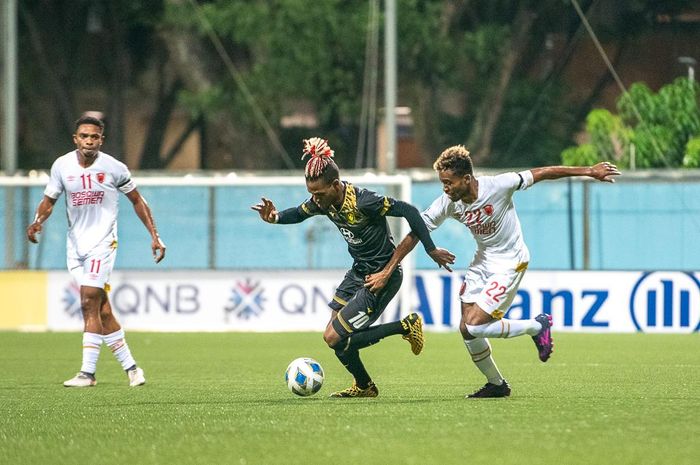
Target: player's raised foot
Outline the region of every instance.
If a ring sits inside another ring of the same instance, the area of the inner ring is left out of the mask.
[[[96,380],[93,374],[87,373],[81,371],[77,373],[74,377],[64,382],[63,385],[66,387],[91,387],[97,385]]]
[[[503,380],[502,384],[498,385],[488,382],[481,388],[475,392],[466,396],[468,398],[501,398],[510,396],[511,390],[509,385],[506,380]]]
[[[354,380],[353,385],[350,387],[344,390],[331,393],[329,397],[334,398],[341,398],[364,397],[377,397],[379,393],[377,386],[371,381],[365,389],[359,388]]]
[[[537,348],[539,358],[542,362],[546,362],[550,357],[553,351],[554,344],[551,332],[552,320],[551,315],[545,314],[540,314],[534,318],[542,325],[542,328],[538,334],[532,337],[533,340]]]
[[[143,369],[138,367],[133,368],[127,371],[129,379],[129,383],[130,387],[140,386],[146,383],[146,379],[145,378]]]
[[[401,320],[401,322],[404,332],[402,338],[406,340],[410,343],[412,352],[416,355],[420,354],[424,346],[423,324],[420,316],[416,313],[412,313]]]

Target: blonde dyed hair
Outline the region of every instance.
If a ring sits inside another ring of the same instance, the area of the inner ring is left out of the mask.
[[[467,174],[473,175],[473,166],[469,151],[464,145],[455,145],[444,150],[433,164],[433,169],[437,171],[450,171],[459,176],[463,176]]]

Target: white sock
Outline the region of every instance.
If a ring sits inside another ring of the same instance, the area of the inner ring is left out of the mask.
[[[503,378],[494,361],[491,354],[491,347],[488,339],[481,338],[477,338],[463,341],[474,363],[477,367],[486,377],[489,383],[500,385],[503,383]]]
[[[102,336],[94,333],[84,332],[83,335],[83,356],[80,371],[94,375],[96,371],[96,367],[102,343]]]
[[[502,338],[509,338],[527,334],[533,336],[541,331],[542,325],[535,319],[522,320],[500,319],[487,324],[479,325],[467,325],[468,332],[477,338],[485,338],[489,337]]]
[[[137,364],[136,363],[125,340],[125,335],[123,329],[119,330],[103,336],[104,341],[108,346],[116,358],[120,363],[123,369],[126,370]]]

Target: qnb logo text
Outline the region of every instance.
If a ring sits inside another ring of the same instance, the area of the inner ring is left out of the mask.
[[[633,323],[639,331],[648,332],[696,332],[700,327],[700,282],[692,273],[672,272],[652,272],[643,274],[632,290],[630,301],[630,312]]]

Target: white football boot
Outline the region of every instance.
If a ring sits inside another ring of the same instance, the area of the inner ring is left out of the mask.
[[[134,387],[144,385],[146,382],[143,369],[137,366],[137,368],[130,370],[127,372],[129,379],[129,386]]]
[[[66,387],[91,387],[96,385],[96,381],[95,377],[86,373],[82,372],[77,372],[76,376],[64,382],[63,385]]]

